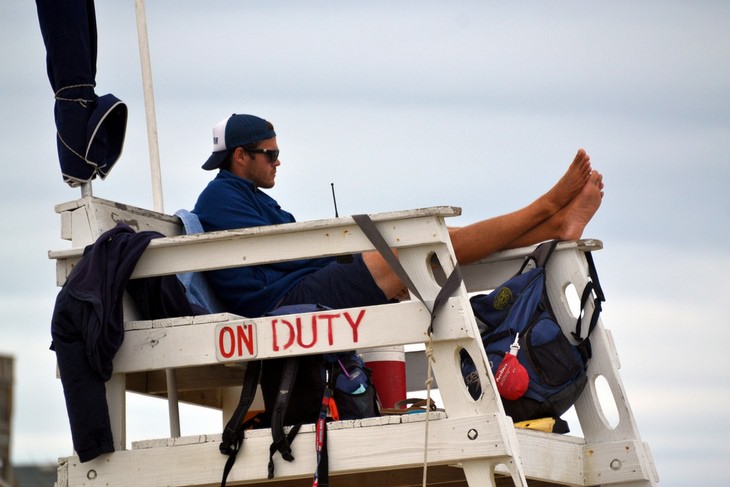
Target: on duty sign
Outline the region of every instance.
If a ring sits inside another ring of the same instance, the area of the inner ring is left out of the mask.
[[[251,320],[220,323],[215,327],[215,338],[216,356],[218,361],[236,361],[254,359],[260,354],[269,357],[275,356],[280,352],[291,352],[295,350],[325,350],[333,345],[356,347],[359,341],[359,329],[368,311],[364,308],[345,311],[325,310],[321,312],[267,317]]]

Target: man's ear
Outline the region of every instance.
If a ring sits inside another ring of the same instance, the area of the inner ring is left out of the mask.
[[[237,147],[234,151],[233,156],[233,160],[231,161],[235,164],[241,164],[245,162],[247,158],[247,154],[245,150],[241,147]]]
[[[233,173],[237,175],[241,176],[242,172],[246,170],[247,166],[247,162],[249,158],[245,150],[239,147],[232,152],[230,157],[230,161],[229,170]]]

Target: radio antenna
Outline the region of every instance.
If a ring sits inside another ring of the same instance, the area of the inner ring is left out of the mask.
[[[353,260],[353,254],[346,254],[344,255],[339,255],[335,258],[337,262],[343,264],[350,264]],[[334,203],[335,217],[338,218],[339,216],[338,212],[335,192],[334,183],[331,183],[331,187],[333,202]]]
[[[335,215],[336,218],[339,217],[338,212],[336,198],[335,192],[334,183],[331,183],[331,187],[333,200],[334,205]]]

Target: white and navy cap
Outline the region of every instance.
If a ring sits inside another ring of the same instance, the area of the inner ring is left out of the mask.
[[[213,151],[211,155],[201,168],[208,170],[212,170],[217,168],[222,164],[226,157],[229,150],[242,146],[253,144],[260,141],[272,138],[276,136],[275,132],[267,121],[263,119],[252,115],[238,114],[232,114],[231,116],[219,122],[214,126],[212,131],[213,139]]]

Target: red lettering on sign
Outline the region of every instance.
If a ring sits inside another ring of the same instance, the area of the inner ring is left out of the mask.
[[[283,320],[273,319],[271,323],[272,327],[273,347],[273,351],[279,351],[280,349],[286,349],[290,347],[294,343],[295,337],[295,331],[293,326],[288,320]],[[284,345],[280,348],[278,344],[278,340],[277,325],[279,322],[286,327],[285,331],[288,331],[288,339]]]
[[[244,356],[244,346],[248,356],[254,356],[254,344],[253,327],[248,325],[239,325],[237,328],[238,348],[238,352],[239,356]]]
[[[332,321],[337,318],[341,315],[339,314],[322,314],[317,317],[327,320],[327,331],[328,343],[330,346],[334,344],[333,332],[333,328]]]
[[[312,314],[311,319],[312,338],[309,344],[305,344],[302,339],[303,333],[301,319],[299,316],[296,320],[297,332],[297,341],[299,345],[303,348],[310,348],[316,344],[317,340],[317,316]]]
[[[227,358],[231,358],[235,351],[235,342],[233,329],[229,326],[225,326],[220,329],[219,336],[219,350],[222,357]],[[226,340],[227,335],[230,337]],[[230,348],[226,348],[227,344]]]
[[[335,326],[343,313],[323,313],[321,314],[312,314],[308,316],[293,316],[290,320],[278,318],[271,319],[272,345],[272,351],[277,352],[287,350],[296,344],[300,347],[306,349],[312,348],[318,345],[321,325],[326,327],[326,339],[329,346],[335,345]],[[366,310],[362,308],[355,317],[345,311],[344,316],[351,330],[353,342],[357,343],[359,339],[359,327],[363,320]],[[249,348],[255,346],[251,335],[243,336],[238,334],[238,347],[248,346]],[[307,322],[304,320],[312,320]]]
[[[239,323],[234,325],[225,325],[218,328],[218,349],[220,356],[224,359],[229,359],[235,356],[240,357],[251,357],[256,355],[254,326],[250,324]]]
[[[364,316],[366,311],[365,309],[361,309],[355,321],[353,321],[349,313],[350,312],[345,312],[344,315],[346,319],[352,330],[353,336],[353,342],[357,343],[359,338],[358,335],[358,328]]]

